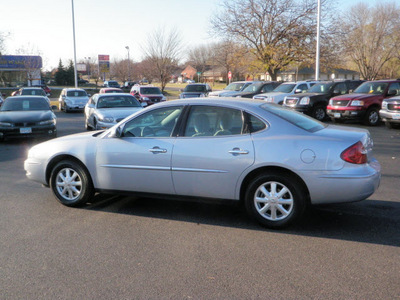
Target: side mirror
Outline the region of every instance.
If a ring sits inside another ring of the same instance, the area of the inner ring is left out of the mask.
[[[302,90],[300,89],[296,89],[295,92],[295,94],[300,93],[302,93]]]
[[[148,104],[145,102],[141,102],[141,105],[142,107],[146,107]]]
[[[109,137],[114,138],[121,138],[122,136],[123,126],[118,126],[114,128],[111,132],[109,136]]]
[[[339,95],[340,93],[340,91],[338,90],[334,90],[333,93],[335,95]]]
[[[389,90],[387,94],[388,97],[395,96],[397,93],[397,91],[395,90]]]

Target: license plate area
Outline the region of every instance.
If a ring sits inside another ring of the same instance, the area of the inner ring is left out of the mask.
[[[24,127],[26,128],[20,128],[20,133],[23,134],[28,134],[32,133],[32,128],[28,127]]]
[[[341,113],[334,113],[334,118],[341,118]]]

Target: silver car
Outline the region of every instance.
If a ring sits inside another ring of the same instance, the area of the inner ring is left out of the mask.
[[[152,196],[178,197],[182,199],[222,199],[234,201],[244,201],[247,212],[262,225],[272,228],[284,227],[294,222],[302,215],[308,204],[320,204],[357,201],[365,199],[375,192],[380,182],[380,165],[372,155],[372,142],[368,130],[328,125],[304,115],[277,105],[258,100],[222,98],[175,100],[153,105],[132,115],[108,130],[102,132],[77,134],[42,143],[31,148],[24,166],[28,178],[51,188],[56,198],[68,207],[82,205],[90,201],[96,192],[128,193]]]
[[[63,110],[67,113],[73,111],[83,111],[85,106],[89,99],[89,96],[84,89],[76,88],[64,88],[61,92],[59,98],[59,111]]]
[[[88,130],[94,129],[95,130],[108,129],[128,116],[144,108],[142,106],[133,95],[125,93],[105,93],[103,94],[96,94],[92,96],[86,105],[84,110],[85,120],[85,128]]]

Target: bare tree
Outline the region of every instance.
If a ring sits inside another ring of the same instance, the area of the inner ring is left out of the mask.
[[[212,45],[203,45],[196,47],[189,50],[188,57],[189,63],[200,72],[203,73],[207,70],[208,67],[212,65],[213,57]]]
[[[400,45],[400,7],[394,2],[377,2],[373,8],[364,3],[360,3],[352,7],[342,18],[342,42],[345,50],[350,59],[357,67],[360,73],[361,77],[367,80],[373,80],[382,75],[381,70],[392,60],[398,56]]]
[[[174,28],[167,34],[163,28],[159,28],[152,33],[147,40],[147,44],[143,48],[145,55],[145,60],[151,63],[152,67],[155,71],[160,82],[162,91],[164,91],[166,84],[170,80],[178,62],[183,45],[179,33]]]
[[[269,73],[273,80],[276,80],[279,71],[290,64],[296,61],[301,60],[314,50],[311,49],[315,35],[315,17],[317,1],[299,0],[233,0],[231,1],[225,0],[222,13],[214,15],[211,21],[214,32],[224,36],[228,36],[245,45],[250,49],[262,66],[263,69]]]

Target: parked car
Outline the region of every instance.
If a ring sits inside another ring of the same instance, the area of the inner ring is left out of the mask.
[[[100,94],[107,93],[123,93],[124,91],[122,89],[118,88],[101,88],[99,92]]]
[[[109,81],[104,81],[104,82],[103,86],[106,87],[120,88],[120,86],[118,82],[114,80],[107,80]]]
[[[41,84],[39,85],[33,85],[33,87],[39,87],[43,89],[47,95],[48,96],[52,95],[51,94],[51,89],[45,84]]]
[[[35,96],[43,96],[50,105],[50,99],[47,97],[51,94],[47,94],[41,87],[24,87],[12,93],[12,96],[21,96],[19,95],[26,96],[30,96],[28,95]]]
[[[137,84],[140,84],[136,81],[125,81],[122,87],[122,88],[127,89],[131,90],[129,89],[133,88],[131,87]]]
[[[207,97],[210,92],[212,92],[212,89],[209,84],[205,83],[197,83],[193,84],[188,84],[182,91],[181,89],[180,99],[189,98]]]
[[[379,112],[379,114],[382,120],[385,124],[387,128],[393,128],[394,126],[399,127],[400,125],[400,96],[396,96],[388,99],[383,100],[381,109]]]
[[[280,82],[268,81],[256,81],[251,84],[244,89],[243,91],[239,92],[234,97],[251,98],[258,94],[270,92],[274,90],[275,88],[281,84]]]
[[[84,79],[78,79],[78,85],[84,85],[89,83],[89,81]]]
[[[83,133],[63,137],[34,146],[29,151],[24,166],[28,178],[50,188],[61,203],[68,206],[79,206],[91,201],[95,192],[119,193],[153,197],[205,200],[211,201],[218,199],[230,200],[235,202],[244,201],[247,211],[255,220],[268,227],[277,228],[289,225],[299,218],[309,204],[322,204],[359,201],[367,198],[378,188],[380,180],[380,165],[372,153],[373,144],[368,130],[324,124],[314,119],[278,105],[255,100],[222,98],[198,98],[163,102],[139,111],[107,130],[94,133]]]
[[[274,103],[282,105],[285,97],[290,95],[304,93],[312,86],[317,82],[315,81],[299,81],[297,82],[285,82],[276,87],[272,92],[264,93],[253,96],[253,99],[263,100],[270,103]]]
[[[155,86],[149,85],[141,86],[143,85],[133,85],[131,89],[130,94],[131,94],[141,103],[147,105],[152,105],[152,104],[161,102],[166,101],[166,97],[164,96],[159,88]]]
[[[335,81],[330,81],[320,82],[314,85],[305,93],[300,94],[296,95],[286,96],[284,99],[283,105],[287,107],[314,117],[316,119],[321,121],[325,119],[327,115],[326,108],[330,99],[335,96],[340,95],[346,94],[352,91],[364,81],[358,80],[339,80]]]
[[[352,94],[335,97],[330,100],[327,109],[327,113],[333,122],[339,122],[347,120],[353,120],[362,122],[367,125],[372,126],[378,125],[380,121],[379,114],[379,110],[381,109],[382,101],[386,98],[392,97],[400,94],[400,80],[379,80],[373,81],[366,82],[359,86]]]
[[[89,95],[87,93],[84,89],[76,88],[64,88],[61,92],[59,98],[59,110],[62,111],[62,110],[66,112],[67,113],[73,111],[83,111],[85,106],[89,99]]]
[[[92,96],[87,104],[86,104],[84,112],[85,118],[85,128],[88,130],[93,130],[107,129],[113,126],[117,123],[133,113],[143,109],[142,105],[138,102],[136,98],[129,94],[125,93],[105,93],[101,94],[96,94]]]
[[[51,108],[45,96],[38,96],[13,96],[6,98],[6,99],[0,109],[0,141],[9,138],[45,137],[52,138],[57,136],[56,121],[56,117]]]
[[[226,93],[233,92],[239,92],[252,83],[253,82],[247,81],[236,81],[238,82],[233,82],[231,83],[223,89],[224,90],[210,92],[208,96],[211,97],[216,97],[220,96],[225,95],[225,97],[229,97],[230,96]]]

